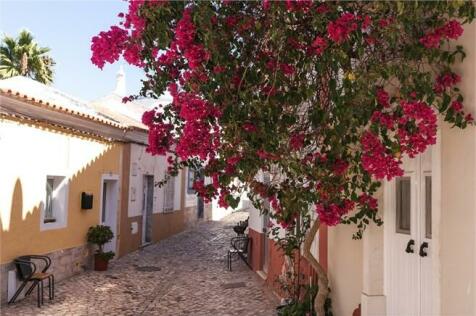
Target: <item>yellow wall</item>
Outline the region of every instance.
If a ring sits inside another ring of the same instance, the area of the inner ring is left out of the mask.
[[[33,126],[3,119],[0,123],[0,257],[0,263],[5,263],[20,255],[45,253],[86,244],[85,236],[88,228],[99,223],[99,214],[101,185],[101,176],[106,173],[120,175],[122,145],[118,143],[108,143],[89,137],[87,138],[62,131],[38,126]],[[65,228],[40,231],[40,213],[46,193],[46,175],[64,175],[69,179],[68,202],[68,214]],[[94,194],[93,210],[81,210],[80,205],[81,191]]]

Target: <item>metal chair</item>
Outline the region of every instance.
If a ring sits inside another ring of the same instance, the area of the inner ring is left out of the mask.
[[[250,238],[246,236],[240,236],[238,237],[233,237],[231,240],[231,247],[228,252],[227,256],[227,260],[228,266],[229,271],[232,271],[232,257],[233,255],[237,255],[251,268],[248,262],[248,248],[250,240]]]
[[[14,303],[17,298],[28,283],[28,282],[32,282],[32,284],[25,293],[25,296],[30,296],[36,285],[37,289],[37,303],[39,308],[44,303],[43,294],[44,285],[43,284],[43,280],[48,279],[49,291],[49,298],[50,300],[54,299],[54,275],[47,272],[47,271],[51,264],[51,260],[48,256],[34,255],[28,255],[26,256],[21,256],[14,260],[15,265],[17,270],[18,276],[22,283],[8,303],[9,304]],[[44,261],[45,265],[41,272],[38,272],[37,264],[32,260],[40,260]]]
[[[238,222],[234,227],[233,225],[233,229],[237,235],[238,236],[244,236],[244,233],[247,227],[248,227],[248,223],[249,217],[244,221],[242,221]]]

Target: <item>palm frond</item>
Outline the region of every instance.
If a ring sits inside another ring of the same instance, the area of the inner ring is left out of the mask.
[[[26,30],[22,30],[16,38],[5,35],[0,44],[0,78],[7,78],[22,74],[22,67],[24,71],[24,75],[34,79],[43,83],[51,83],[53,80],[53,68],[56,63],[47,53],[51,52],[49,47],[41,47],[35,42],[32,34]]]

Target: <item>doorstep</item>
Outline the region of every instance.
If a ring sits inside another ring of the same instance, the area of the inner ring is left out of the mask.
[[[142,244],[139,246],[139,249],[141,250],[153,244],[152,242],[147,242]]]
[[[261,270],[259,270],[255,272],[259,275],[257,276],[259,276],[264,280],[268,279],[267,278],[267,273]]]

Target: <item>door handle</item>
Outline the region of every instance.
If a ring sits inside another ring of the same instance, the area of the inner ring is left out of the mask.
[[[415,241],[412,239],[411,238],[408,242],[406,247],[405,252],[410,253],[414,253],[414,251],[413,246],[415,245]]]
[[[428,242],[423,242],[420,247],[419,254],[422,257],[426,257],[428,255],[427,250],[429,245]]]

